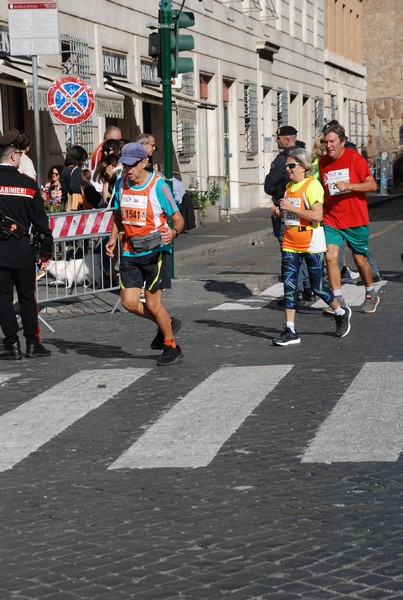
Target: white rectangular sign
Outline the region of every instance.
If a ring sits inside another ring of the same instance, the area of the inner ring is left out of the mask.
[[[51,55],[60,53],[60,49],[57,2],[53,0],[33,1],[20,1],[8,2],[10,45],[10,56],[16,56],[39,55]]]

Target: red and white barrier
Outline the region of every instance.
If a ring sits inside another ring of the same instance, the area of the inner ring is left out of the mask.
[[[110,233],[112,229],[114,210],[96,209],[87,211],[78,211],[53,215],[49,214],[49,222],[53,235],[55,241],[89,237]]]

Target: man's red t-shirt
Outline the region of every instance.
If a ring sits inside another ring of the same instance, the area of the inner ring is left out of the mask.
[[[367,162],[358,152],[349,148],[345,148],[342,156],[334,160],[325,155],[319,161],[320,178],[324,187],[325,193],[324,214],[323,223],[339,229],[351,228],[369,224],[368,206],[365,192],[350,191],[339,192],[334,184],[338,181],[344,181],[354,183],[362,183],[367,177],[372,175]]]
[[[101,160],[102,156],[102,148],[104,141],[102,141],[93,152],[92,154],[91,161],[91,170],[94,171],[99,161]]]

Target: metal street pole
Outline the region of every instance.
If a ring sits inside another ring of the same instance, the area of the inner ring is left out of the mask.
[[[160,25],[161,47],[161,69],[162,81],[163,103],[163,132],[164,154],[164,174],[172,192],[173,188],[172,180],[173,174],[172,147],[172,100],[171,77],[171,43],[172,21],[172,11],[171,0],[161,0],[160,5]],[[171,277],[174,278],[174,246],[172,243],[171,272]]]
[[[38,68],[37,57],[36,55],[32,55],[32,63],[33,85],[33,97],[34,119],[35,146],[36,158],[37,181],[39,188],[41,185],[41,148],[40,125],[39,98]]]

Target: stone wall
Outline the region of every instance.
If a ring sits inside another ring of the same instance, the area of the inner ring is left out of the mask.
[[[364,14],[364,64],[367,68],[367,104],[369,124],[368,150],[370,156],[376,154],[381,146],[395,153],[399,145],[399,129],[403,122],[403,46],[401,33],[403,29],[403,3],[399,0],[366,0]]]

